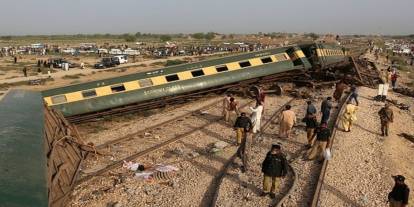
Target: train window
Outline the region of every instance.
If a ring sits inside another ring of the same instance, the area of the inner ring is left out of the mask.
[[[111,89],[113,93],[121,92],[126,90],[124,85],[122,84],[118,85],[111,86]]]
[[[242,67],[242,68],[251,66],[251,63],[249,61],[245,61],[243,62],[239,62],[240,67]]]
[[[264,64],[268,63],[273,62],[271,58],[269,57],[264,57],[266,58],[261,58],[262,63]]]
[[[223,65],[225,66],[217,66],[216,69],[217,72],[221,72],[228,71],[228,70],[227,66]]]
[[[287,60],[289,59],[283,54],[276,54],[275,56],[278,61],[282,61]]]
[[[170,82],[179,80],[179,78],[177,74],[172,75],[166,76],[167,83],[168,82]]]
[[[152,80],[148,78],[149,79],[146,79],[138,80],[139,86],[142,87],[148,87],[153,85],[153,84]]]
[[[59,95],[51,97],[52,103],[54,104],[58,104],[67,102],[66,96],[64,95]]]
[[[205,75],[203,70],[201,69],[199,70],[197,70],[191,71],[193,77],[196,77]]]
[[[95,90],[89,90],[85,91],[82,91],[82,95],[84,98],[88,98],[97,96],[97,94]]]

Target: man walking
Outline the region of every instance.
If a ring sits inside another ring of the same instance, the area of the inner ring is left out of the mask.
[[[226,94],[225,98],[223,100],[223,112],[222,112],[225,122],[229,122],[229,113],[230,103],[230,99],[233,97],[229,94]]]
[[[394,68],[391,74],[391,78],[389,79],[391,79],[392,89],[394,90],[396,88],[396,84],[398,77],[398,75],[395,68]]]
[[[252,132],[254,133],[258,133],[260,131],[261,123],[261,119],[263,111],[263,106],[261,102],[257,102],[255,108],[251,107],[250,108],[251,112],[252,110],[251,120],[253,124],[253,128]]]
[[[388,200],[390,204],[390,207],[404,207],[408,206],[409,194],[410,189],[408,187],[404,182],[405,181],[405,177],[401,175],[397,175],[395,176],[391,176],[394,178],[395,184],[392,190],[388,195]]]
[[[329,117],[330,117],[330,113],[332,108],[332,100],[331,102],[332,98],[330,97],[328,97],[322,102],[321,107],[321,112],[322,114],[321,123],[326,122],[324,123],[328,123]]]
[[[23,73],[26,78],[27,76],[27,68],[25,66],[23,69]]]
[[[246,115],[246,113],[242,112],[240,116],[237,119],[234,125],[234,129],[236,130],[236,139],[237,145],[240,145],[242,142],[242,140],[245,136],[246,138],[246,133],[249,132],[252,127],[252,123],[250,119]]]
[[[386,103],[384,107],[378,112],[379,117],[380,115],[381,124],[381,128],[382,136],[388,136],[389,129],[389,125],[390,121],[392,124],[394,117],[393,112],[388,103]]]
[[[357,120],[356,115],[357,108],[355,104],[354,106],[350,100],[349,100],[346,105],[345,110],[342,116],[342,124],[345,132],[350,132],[353,122]]]
[[[380,76],[381,82],[378,86],[378,96],[377,96],[380,101],[385,101],[386,99],[387,93],[388,95],[389,84],[391,76],[391,71],[389,67],[388,69],[384,71],[383,69],[380,73]]]
[[[238,104],[233,96],[232,98],[231,96],[230,101],[230,102],[228,106],[228,109],[227,109],[229,113],[229,121],[232,126],[234,124],[236,119],[239,114],[239,111]]]
[[[341,80],[340,82],[336,84],[335,90],[333,96],[334,97],[336,102],[340,102],[339,101],[341,98],[344,91],[347,87],[347,85]]]
[[[317,126],[317,122],[316,115],[317,111],[315,106],[313,105],[311,101],[307,101],[307,107],[306,111],[305,120],[304,120],[306,124],[307,137],[308,145],[306,146],[311,147],[313,144],[313,139],[314,131]]]
[[[312,160],[318,157],[319,161],[323,161],[323,155],[326,149],[326,145],[327,146],[331,135],[331,131],[330,130],[327,126],[327,123],[323,122],[322,122],[320,126],[315,130],[316,137],[316,141],[310,150],[306,153],[307,159]]]
[[[296,123],[296,117],[295,113],[291,110],[291,105],[287,105],[286,104],[285,109],[281,114],[280,118],[279,137],[284,138],[290,138],[291,130]]]
[[[270,195],[271,198],[275,198],[276,191],[279,190],[280,180],[281,178],[286,176],[287,172],[287,161],[284,155],[282,154],[280,145],[274,144],[271,149],[267,154],[265,159],[262,164],[262,171],[264,175],[263,184],[263,193],[260,195],[263,196]]]
[[[356,86],[353,84],[352,86],[351,84],[350,93],[351,93],[350,97],[350,101],[354,100],[356,104],[357,107],[359,105],[358,98],[358,94]]]

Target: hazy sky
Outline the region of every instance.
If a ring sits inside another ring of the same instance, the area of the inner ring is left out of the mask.
[[[138,32],[165,33],[187,33],[212,31],[222,33],[247,33],[268,32],[304,32],[354,34],[414,34],[414,0],[256,0],[117,0],[0,0],[0,35],[49,34],[104,33],[133,33]]]

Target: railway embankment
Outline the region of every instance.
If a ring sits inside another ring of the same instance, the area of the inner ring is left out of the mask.
[[[359,92],[360,96],[359,100],[360,104],[357,113],[357,120],[350,132],[344,132],[340,124],[333,147],[333,157],[330,161],[327,170],[320,198],[320,206],[373,206],[377,207],[388,206],[387,201],[387,196],[394,184],[394,182],[391,176],[399,174],[406,176],[406,183],[410,186],[414,186],[414,171],[407,166],[413,166],[414,162],[411,156],[414,152],[414,143],[398,135],[404,133],[411,134],[414,128],[413,113],[408,110],[403,110],[393,105],[391,106],[394,112],[394,123],[391,124],[391,130],[388,137],[381,136],[380,123],[378,112],[385,103],[373,101],[373,98],[376,94],[376,90],[367,88],[361,88]],[[410,108],[413,109],[413,98],[407,97],[392,93],[390,93],[388,99],[398,103],[411,104]],[[412,197],[409,203],[413,203]]]

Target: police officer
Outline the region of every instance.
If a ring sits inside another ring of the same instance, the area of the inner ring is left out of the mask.
[[[264,173],[263,186],[263,191],[261,195],[262,196],[270,195],[271,198],[275,198],[275,194],[279,187],[281,178],[286,176],[287,172],[287,161],[285,157],[281,151],[281,145],[273,144],[270,150],[267,154],[265,159],[262,164],[262,172]]]
[[[404,207],[408,206],[409,195],[409,191],[410,191],[408,187],[404,182],[405,181],[405,177],[401,175],[397,175],[395,176],[391,176],[394,178],[395,184],[392,190],[388,195],[388,200],[390,204],[390,207]]]
[[[378,112],[379,117],[380,115],[381,124],[381,128],[382,136],[388,136],[389,128],[390,121],[392,123],[394,118],[393,111],[388,103],[386,103],[384,107]]]

